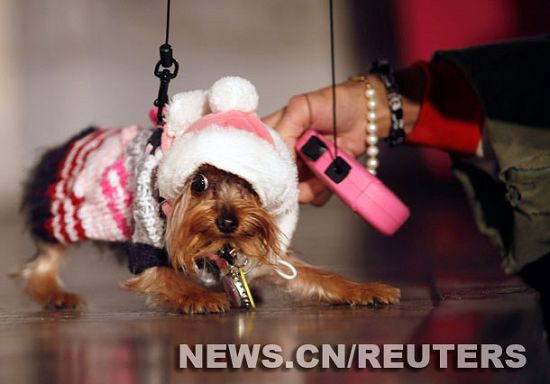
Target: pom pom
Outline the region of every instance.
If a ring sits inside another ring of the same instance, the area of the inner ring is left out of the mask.
[[[173,96],[170,103],[167,107],[167,115],[166,119],[167,129],[167,134],[172,137],[181,135],[187,127],[207,113],[208,113],[207,92],[203,90],[196,90],[192,91],[180,93]]]
[[[215,82],[210,91],[209,101],[212,112],[225,112],[235,110],[250,113],[256,111],[258,104],[258,95],[255,86],[247,80],[239,77],[224,77]]]

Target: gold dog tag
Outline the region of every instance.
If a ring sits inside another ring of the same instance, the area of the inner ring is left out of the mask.
[[[246,309],[255,308],[255,303],[242,268],[231,266],[229,272],[222,279],[222,283],[231,303],[234,307]]]

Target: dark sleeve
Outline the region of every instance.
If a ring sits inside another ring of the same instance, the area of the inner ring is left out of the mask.
[[[460,69],[477,94],[484,113],[483,131],[484,151],[493,159],[495,172],[491,173],[476,164],[469,163],[457,156],[453,156],[453,166],[456,175],[463,183],[472,203],[480,229],[491,237],[502,248],[504,269],[508,272],[517,272],[526,265],[550,253],[550,169],[550,99],[548,95],[550,83],[550,34],[457,51],[436,52],[433,60],[450,62]]]
[[[550,126],[550,100],[548,96],[550,81],[550,35],[543,35],[534,37],[485,46],[471,48],[458,51],[440,51],[435,53],[433,60],[451,62],[461,69],[478,94],[484,108],[485,116],[492,119],[513,122],[535,126]]]

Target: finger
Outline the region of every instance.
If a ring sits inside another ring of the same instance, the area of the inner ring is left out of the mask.
[[[304,162],[301,157],[297,157],[296,162],[297,167],[298,171],[298,177],[299,181],[306,181],[310,179],[315,177],[315,176],[311,170]]]
[[[355,136],[350,138],[346,137],[337,137],[337,147],[338,151],[341,151],[352,157],[356,158],[362,155],[366,150],[366,141],[364,137],[360,135]],[[323,137],[328,141],[332,143],[334,142],[334,137],[332,133],[330,134],[324,134]]]
[[[291,98],[287,106],[283,111],[282,115],[275,128],[281,135],[289,147],[294,152],[296,141],[306,130],[310,128],[311,122],[311,113],[308,99],[306,95],[299,95]]]
[[[301,158],[297,158],[297,162],[299,179],[304,188],[305,198],[310,199],[307,195],[310,191],[314,190],[313,193],[315,195],[311,201],[306,201],[315,206],[321,206],[325,204],[330,199],[332,195],[332,191],[325,187],[323,183],[318,179],[316,177],[303,161]],[[313,189],[309,187],[313,185]],[[305,202],[300,199],[300,202]]]
[[[358,137],[350,138],[343,138],[337,137],[337,144],[339,151],[341,148],[344,152],[353,157],[356,158],[365,153],[366,149],[366,138],[358,134]]]
[[[291,98],[286,108],[278,125],[278,129],[281,134],[291,137],[298,138],[304,131],[310,127],[311,123],[311,113],[307,95],[299,95]]]
[[[288,135],[285,128],[280,128],[282,127],[281,123],[287,111],[287,106],[267,116],[262,118],[262,122],[267,125],[275,129],[280,134],[283,139],[285,143],[291,150],[293,157],[296,159],[295,146],[297,139],[294,134]]]
[[[269,115],[262,118],[263,123],[271,127],[276,128],[283,116],[285,111],[286,107],[276,111]]]
[[[324,205],[329,201],[333,194],[332,190],[331,190],[327,188],[323,190],[312,200],[311,205],[319,207]]]
[[[315,200],[317,196],[322,195],[320,194],[328,188],[318,179],[316,178],[312,178],[299,183],[299,203],[311,203]]]

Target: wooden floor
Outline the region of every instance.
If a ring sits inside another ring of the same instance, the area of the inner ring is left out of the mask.
[[[223,315],[189,316],[169,314],[147,309],[142,299],[117,290],[117,282],[128,276],[126,270],[107,257],[88,254],[97,252],[84,246],[69,260],[63,274],[67,286],[83,294],[89,304],[84,312],[43,312],[27,301],[14,283],[5,277],[0,278],[0,383],[243,383],[366,383],[549,383],[548,354],[544,340],[536,294],[514,278],[503,276],[497,262],[488,264],[482,254],[471,254],[460,248],[472,261],[467,263],[427,262],[412,256],[399,262],[389,257],[375,259],[364,256],[369,262],[350,261],[330,248],[314,252],[325,266],[330,258],[341,260],[333,263],[340,273],[360,279],[384,279],[400,286],[403,292],[403,302],[397,306],[374,308],[320,307],[292,307],[279,300],[261,305],[253,312],[232,311]],[[405,343],[470,343],[523,344],[527,350],[527,366],[517,370],[400,369],[396,370],[323,369],[177,370],[177,346],[181,344],[241,343],[280,344],[287,359],[300,344]],[[8,217],[1,222],[2,255],[6,273],[16,268],[32,251],[32,245],[22,233],[18,217]],[[301,234],[298,240],[306,248],[315,242]]]
[[[193,383],[260,382],[275,383],[332,382],[421,383],[537,383],[548,382],[548,358],[543,341],[534,295],[514,280],[485,284],[449,282],[441,286],[443,300],[435,307],[428,291],[419,287],[407,289],[402,305],[387,308],[297,307],[263,305],[254,312],[233,311],[224,315],[182,316],[147,311],[138,303],[115,304],[113,298],[92,295],[95,302],[101,303],[81,313],[60,313],[14,310],[4,310],[0,316],[0,383]],[[176,348],[179,343],[240,343],[280,344],[287,359],[299,344],[406,343],[522,343],[527,349],[528,366],[519,370],[400,370],[323,370],[319,369],[233,370],[177,370]]]

